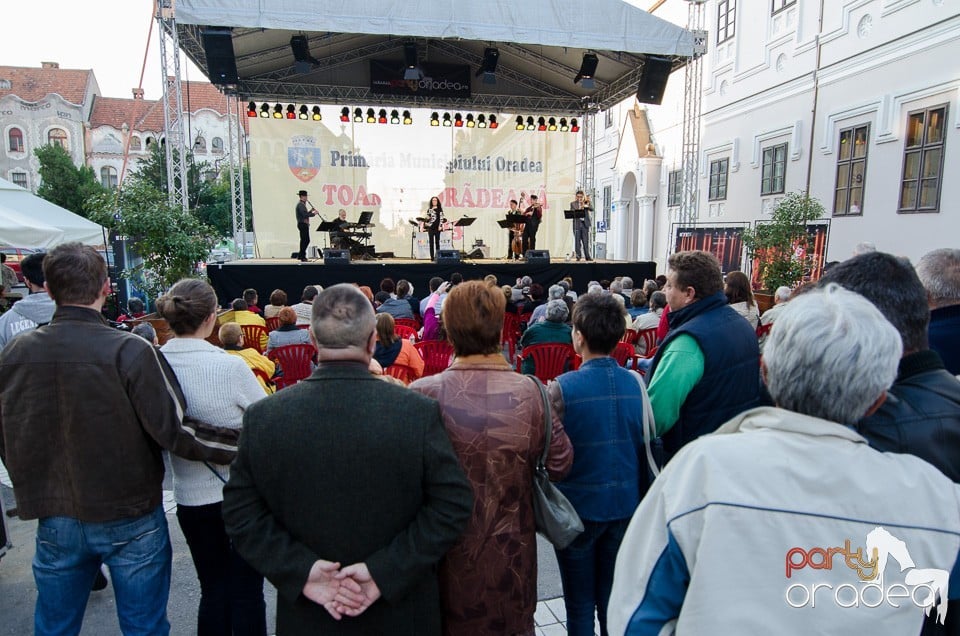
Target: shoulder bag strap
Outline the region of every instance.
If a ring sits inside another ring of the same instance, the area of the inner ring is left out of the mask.
[[[539,458],[537,469],[544,468],[548,456],[552,432],[552,421],[549,400],[545,387],[541,381],[535,376],[529,376],[534,382],[540,392],[544,407],[545,437],[544,448]]]
[[[643,407],[643,421],[642,425],[645,450],[649,467],[655,478],[660,475],[660,469],[653,456],[651,448],[651,440],[656,437],[656,432],[655,421],[653,411],[643,378],[639,373],[631,372],[635,374],[637,382],[641,392]]]

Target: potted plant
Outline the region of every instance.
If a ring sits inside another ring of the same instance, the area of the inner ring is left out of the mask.
[[[818,200],[800,192],[790,192],[776,205],[768,222],[760,222],[755,227],[744,229],[742,239],[754,268],[754,281],[759,283],[760,289],[771,295],[780,286],[794,287],[811,271],[814,264],[809,248],[808,223],[823,217],[825,211],[823,206]]]

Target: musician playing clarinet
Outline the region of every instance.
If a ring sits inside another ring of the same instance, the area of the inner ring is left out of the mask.
[[[430,255],[431,260],[435,260],[435,254],[440,248],[440,230],[441,224],[446,222],[443,211],[442,206],[438,197],[434,196],[430,200],[429,206],[427,212],[427,230],[429,235]]]
[[[306,262],[306,250],[310,243],[309,226],[309,218],[318,214],[313,206],[308,202],[308,193],[305,189],[298,192],[299,200],[295,210],[296,214],[297,226],[300,238],[299,246],[298,259],[302,262]]]

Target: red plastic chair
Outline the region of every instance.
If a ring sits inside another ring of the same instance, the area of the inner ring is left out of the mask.
[[[400,380],[405,384],[409,384],[414,379],[415,375],[413,369],[407,365],[397,363],[393,363],[384,369],[384,373]]]
[[[407,325],[395,324],[394,332],[397,336],[403,339],[409,339],[412,335],[415,342],[417,339],[417,330]]]
[[[240,326],[246,346],[256,349],[261,355],[265,351],[268,335],[268,331],[265,326],[245,324]]]
[[[639,337],[639,332],[631,328],[625,330],[624,336],[621,338],[621,342],[624,342],[633,345],[636,343]]]
[[[419,330],[421,326],[419,322],[415,319],[395,318],[395,326],[399,326],[403,325],[411,328],[415,331]]]
[[[620,366],[626,366],[627,362],[633,358],[636,354],[633,345],[623,341],[619,341],[611,353],[611,357],[615,359]]]
[[[453,348],[447,341],[434,340],[432,341],[422,341],[414,344],[414,346],[420,354],[425,363],[423,377],[439,373],[450,366],[453,355]]]
[[[637,341],[643,340],[645,346],[645,353],[641,356],[637,357],[649,358],[653,357],[657,351],[657,327],[646,329],[639,331]]]
[[[756,330],[756,332],[758,339],[769,335],[770,332],[774,323],[772,322],[765,324],[759,324]]]
[[[517,371],[521,372],[523,361],[527,358],[532,358],[534,365],[534,375],[545,383],[568,370],[574,369],[576,364],[576,352],[572,346],[564,343],[543,343],[526,346],[517,357],[516,367]]]
[[[506,345],[508,348],[509,363],[515,360],[517,346],[520,336],[519,328],[520,324],[519,315],[507,311],[504,316],[504,320],[501,339],[501,346]]]
[[[279,328],[280,324],[280,318],[277,316],[265,319],[266,327],[267,331],[271,332]]]
[[[274,376],[273,380],[279,390],[290,386],[311,375],[312,371],[311,361],[316,351],[312,344],[294,344],[276,348],[271,351],[270,358],[277,363],[283,375]]]

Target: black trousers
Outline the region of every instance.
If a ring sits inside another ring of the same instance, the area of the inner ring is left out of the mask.
[[[524,227],[522,238],[522,245],[523,243],[522,253],[525,257],[528,250],[536,250],[536,235],[539,227],[539,223],[527,223]]]
[[[301,259],[306,259],[306,250],[310,243],[309,224],[298,223],[297,226],[300,236],[298,258]]]
[[[435,257],[435,252],[440,250],[440,230],[438,229],[434,230],[432,229],[428,231],[428,235],[430,248],[430,257],[432,261]]]

